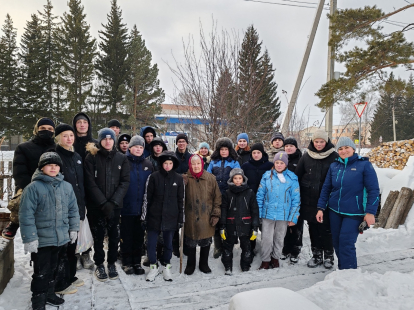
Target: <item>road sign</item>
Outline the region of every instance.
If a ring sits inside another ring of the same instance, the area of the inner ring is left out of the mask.
[[[363,102],[361,103],[356,103],[354,106],[355,109],[359,117],[361,118],[362,115],[367,105],[367,102]]]
[[[354,142],[355,144],[359,144],[359,140],[357,138]]]

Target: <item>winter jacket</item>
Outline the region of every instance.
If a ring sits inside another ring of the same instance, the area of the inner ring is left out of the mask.
[[[39,160],[41,155],[50,149],[55,149],[55,144],[53,139],[47,140],[42,139],[36,135],[33,139],[18,145],[15,151],[13,161],[13,177],[15,181],[15,190],[17,193],[18,189],[24,189],[31,181],[33,175],[37,169]]]
[[[260,218],[263,218],[276,221],[277,220],[290,221],[296,224],[299,216],[300,202],[300,193],[298,180],[296,175],[292,172],[286,169],[283,173],[283,175],[287,181],[283,184],[279,179],[275,170],[268,171],[263,176],[256,196],[259,208]]]
[[[197,151],[193,154],[197,154],[199,155],[203,158],[204,166],[204,170],[207,170],[209,165],[211,161],[211,156],[213,152],[210,149],[209,152],[207,156],[205,156],[201,155],[199,151]]]
[[[193,240],[199,240],[212,237],[215,232],[215,227],[210,225],[211,216],[220,217],[221,211],[220,206],[222,201],[222,197],[215,178],[214,176],[206,171],[204,171],[202,175],[197,181],[189,171],[187,175],[188,182],[186,186],[185,205],[186,222],[185,225],[185,236]]]
[[[153,133],[155,139],[156,135],[156,133],[154,128],[150,126],[145,126],[140,129],[140,134],[144,139],[145,140],[145,138],[144,134],[145,134],[149,131]],[[145,159],[146,158],[151,155],[151,149],[150,144],[147,144],[146,140],[145,142],[144,155]]]
[[[159,171],[160,165],[158,157],[156,157],[152,155],[151,155],[146,158],[146,160],[147,160],[151,163],[153,167],[153,171]]]
[[[268,171],[273,167],[273,163],[269,162],[267,153],[263,153],[261,160],[256,161],[250,156],[249,161],[243,164],[241,168],[244,172],[244,173],[247,178],[247,185],[252,189],[254,193],[257,193],[263,174]]]
[[[230,157],[228,157],[224,159],[219,159],[213,160],[211,161],[207,170],[207,171],[211,173],[215,176],[221,193],[224,194],[228,187],[227,181],[229,180],[229,176],[230,172],[233,168],[240,168],[238,161],[234,160]]]
[[[236,147],[235,149],[239,157],[238,160],[240,166],[242,166],[244,163],[249,161],[251,152],[249,147],[249,150],[242,149],[237,146]]]
[[[288,155],[288,170],[293,172],[294,174],[295,172],[296,168],[299,161],[302,156],[302,153],[298,148],[295,153],[291,154]]]
[[[332,210],[338,213],[353,216],[358,215],[363,216],[367,213],[376,214],[379,202],[379,187],[377,175],[372,165],[367,157],[361,157],[355,154],[343,160],[339,156],[335,162],[331,164],[325,180],[319,200],[317,205],[318,209],[325,210],[327,206]]]
[[[220,223],[221,227],[226,227],[228,234],[234,234],[239,237],[244,236],[250,236],[252,228],[256,230],[259,226],[259,211],[255,194],[248,186],[245,178],[241,186],[236,186],[230,179],[228,183],[229,186],[222,198],[221,215]]]
[[[23,243],[27,243],[38,240],[39,244],[39,248],[50,246],[62,246],[70,241],[69,235],[69,231],[79,231],[80,220],[76,197],[72,187],[69,183],[63,181],[63,176],[60,172],[56,177],[51,177],[44,174],[41,170],[37,169],[33,176],[32,181],[24,190],[21,199],[19,211],[20,226]]]
[[[114,147],[110,152],[101,147],[97,148],[93,143],[88,144],[86,149],[89,153],[86,157],[84,166],[85,178],[85,189],[87,200],[87,209],[96,210],[100,210],[103,204],[108,201],[112,202],[116,205],[116,209],[122,208],[123,204],[123,199],[128,189],[130,180],[130,170],[127,156],[117,151]]]
[[[59,145],[56,146],[56,151],[60,157],[63,163],[63,165],[60,171],[64,177],[64,180],[72,185],[76,198],[80,216],[80,220],[84,220],[85,216],[85,209],[86,205],[85,200],[84,177],[83,166],[83,162],[81,156],[75,152],[69,151],[65,149]]]
[[[325,179],[327,173],[331,164],[338,156],[337,152],[332,152],[330,155],[322,159],[314,159],[306,152],[299,161],[295,171],[295,173],[298,177],[301,195],[301,215],[306,221],[316,223],[317,204]],[[332,143],[328,143],[324,150],[320,152],[324,152],[334,147]],[[312,141],[307,149],[317,152],[313,145]]]
[[[186,153],[180,153],[177,148],[175,153],[180,163],[180,165],[175,171],[176,173],[183,174],[187,173],[188,169],[189,171],[189,167],[188,163],[190,158],[192,154],[188,152],[187,148],[185,152]]]
[[[132,155],[129,151],[125,152],[129,162],[130,172],[130,182],[127,193],[124,197],[123,202],[123,207],[121,211],[121,216],[134,216],[141,215],[142,211],[142,207],[145,191],[146,182],[149,176],[153,171],[153,166],[143,155],[139,157]]]
[[[280,148],[276,148],[272,145],[270,145],[269,149],[265,152],[267,152],[269,157],[269,161],[273,163],[274,157],[278,152],[283,151],[284,151],[284,147],[283,146]]]
[[[75,120],[77,116],[82,115],[87,119],[89,125],[88,127],[88,131],[86,136],[80,137],[75,134],[75,139],[74,146],[75,152],[79,154],[82,158],[82,161],[85,162],[86,154],[87,156],[86,145],[89,143],[93,143],[98,144],[98,141],[92,137],[92,125],[89,116],[86,114],[81,112],[81,113],[76,114],[72,122],[76,133],[76,124]]]
[[[147,230],[154,231],[176,231],[178,228],[178,223],[184,223],[184,184],[183,177],[174,171],[167,172],[161,167],[159,171],[153,173],[148,177],[142,210],[141,220],[146,221],[147,223]]]

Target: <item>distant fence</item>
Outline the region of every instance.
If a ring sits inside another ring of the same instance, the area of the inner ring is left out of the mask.
[[[14,181],[12,175],[12,164],[14,153],[13,151],[2,151],[0,154],[0,200],[9,200],[13,197],[14,189]]]

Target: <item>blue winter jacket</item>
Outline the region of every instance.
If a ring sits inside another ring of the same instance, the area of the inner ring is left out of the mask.
[[[283,174],[287,182],[283,183],[279,180],[276,171],[273,170],[265,172],[262,177],[256,197],[259,208],[260,218],[263,218],[276,221],[277,220],[290,221],[296,224],[299,216],[300,204],[300,193],[298,179],[294,173],[286,169]]]
[[[221,159],[211,160],[211,161],[207,170],[208,172],[213,174],[216,178],[221,194],[223,195],[228,188],[227,180],[228,181],[229,180],[229,176],[230,172],[233,168],[240,168],[239,162],[234,160],[230,157],[225,158],[227,159]]]
[[[134,216],[141,215],[147,179],[154,169],[150,161],[146,159],[142,156],[138,157],[133,155],[127,149],[126,155],[128,159],[130,168],[130,184],[127,192],[123,200],[123,207],[121,211],[121,216]]]
[[[317,205],[318,209],[325,210],[327,206],[334,211],[341,214],[355,216],[363,216],[367,213],[376,214],[377,209],[379,202],[379,186],[376,173],[372,165],[366,157],[361,157],[357,154],[345,159],[338,158],[331,164],[326,177],[319,200]]]
[[[71,184],[65,181],[63,176],[60,172],[55,178],[44,174],[41,170],[37,169],[32,178],[32,182],[23,190],[19,211],[19,217],[21,233],[23,243],[27,243],[38,240],[39,244],[38,248],[50,246],[62,246],[70,241],[69,235],[69,231],[79,231],[80,219],[76,197]]]

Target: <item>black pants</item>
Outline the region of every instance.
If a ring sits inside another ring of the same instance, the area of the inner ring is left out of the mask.
[[[62,291],[71,285],[73,282],[77,280],[76,274],[77,268],[76,270],[77,258],[75,254],[77,242],[73,244],[69,243],[64,246],[67,250],[61,250],[59,254],[58,266],[57,268],[55,280],[55,291]]]
[[[121,242],[120,246],[122,255],[122,265],[127,266],[141,263],[142,250],[144,239],[145,232],[142,228],[140,216],[122,216],[120,226]]]
[[[49,282],[53,281],[55,277],[59,258],[59,253],[62,251],[67,251],[65,246],[56,247],[58,246],[39,247],[37,253],[31,253],[31,260],[33,263],[33,272],[31,284],[31,290],[34,295],[45,293],[48,291]]]
[[[323,223],[319,223],[315,221],[309,222],[309,231],[311,243],[311,247],[317,249],[327,251],[333,251],[333,245],[331,229],[330,227],[329,212],[324,212]]]
[[[233,249],[236,239],[239,238],[240,242],[240,246],[242,250],[240,265],[243,268],[249,268],[252,261],[251,249],[251,245],[249,236],[238,237],[232,234],[228,234],[227,238],[223,241],[222,246],[223,251],[221,260],[225,268],[232,268],[233,262],[232,264],[233,258]]]
[[[282,253],[286,255],[286,254],[290,254],[295,257],[299,255],[303,244],[302,245],[303,230],[304,222],[303,218],[299,217],[297,224],[293,226],[288,226],[284,241],[284,245]]]
[[[94,257],[95,265],[99,266],[104,263],[105,259],[104,245],[103,244],[105,235],[105,231],[107,231],[108,241],[108,245],[107,260],[108,264],[114,264],[117,259],[118,246],[120,238],[119,223],[120,213],[120,209],[116,209],[112,218],[110,219],[106,219],[103,213],[99,210],[94,210],[88,213],[88,218],[92,234],[94,241]]]

